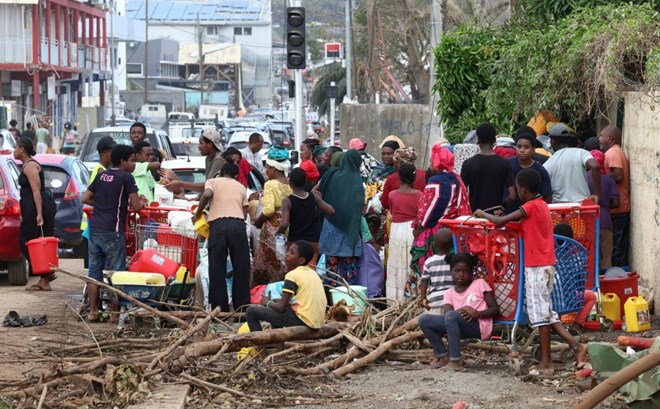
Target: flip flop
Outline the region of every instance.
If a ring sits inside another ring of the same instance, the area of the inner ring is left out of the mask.
[[[43,288],[36,284],[30,286],[25,288],[25,291],[31,292],[48,291],[52,291],[50,287],[48,288]]]
[[[442,366],[444,367],[438,368],[442,371],[449,372],[464,372],[467,370],[463,367],[464,368],[456,368],[448,365]]]

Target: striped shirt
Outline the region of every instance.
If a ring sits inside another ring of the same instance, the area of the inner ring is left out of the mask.
[[[444,294],[446,290],[454,286],[449,264],[445,260],[445,255],[433,255],[425,261],[421,279],[430,281],[427,288],[427,300],[428,298],[430,308],[442,308],[444,304]]]

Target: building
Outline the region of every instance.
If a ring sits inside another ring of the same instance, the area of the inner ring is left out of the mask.
[[[12,117],[17,118],[22,124],[34,115],[42,116],[50,125],[52,134],[62,135],[64,122],[76,120],[78,108],[89,99],[105,104],[105,83],[108,79],[107,62],[107,38],[105,5],[102,0],[92,0],[88,2],[69,0],[0,0],[0,37],[2,41],[0,48],[0,78],[3,99],[13,101]]]
[[[144,19],[148,14],[148,40],[169,38],[183,44],[192,43],[215,44],[224,43],[239,44],[241,52],[240,77],[242,96],[245,105],[254,104],[266,105],[270,102],[271,92],[271,58],[272,30],[270,0],[239,0],[193,1],[167,0],[149,3],[144,0],[128,0],[126,4],[126,15],[132,19]],[[155,55],[149,48],[148,66],[159,65],[160,61],[155,59]],[[149,87],[155,87],[155,83],[147,81]]]
[[[145,41],[146,35],[146,25],[144,20],[129,19],[126,15],[126,0],[106,0],[111,2],[108,17],[106,20],[109,46],[108,57],[109,57],[108,66],[111,73],[108,92],[115,96],[115,109],[114,114],[119,117],[123,115],[124,111],[124,106],[119,97],[119,93],[127,89],[127,57],[133,53],[136,44]],[[106,112],[105,117],[109,117],[114,112]],[[111,107],[111,103],[108,98],[108,107]]]

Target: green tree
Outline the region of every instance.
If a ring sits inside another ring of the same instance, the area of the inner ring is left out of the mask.
[[[338,103],[341,102],[346,94],[346,70],[342,67],[340,63],[332,63],[319,68],[319,78],[313,87],[311,97],[309,102],[312,109],[317,111],[320,116],[328,115],[330,111],[330,102],[326,95],[326,88],[331,85],[331,82],[335,82],[338,89],[338,96],[336,100]]]

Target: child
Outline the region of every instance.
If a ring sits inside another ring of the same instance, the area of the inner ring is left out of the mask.
[[[89,277],[99,281],[103,281],[103,272],[105,268],[116,271],[126,270],[126,250],[124,229],[129,201],[134,210],[139,211],[142,206],[138,195],[135,180],[131,174],[135,167],[135,156],[133,147],[125,145],[118,145],[112,150],[111,157],[112,167],[99,173],[98,177],[92,181],[82,199],[83,203],[94,207],[94,212],[89,221],[90,234],[89,243]],[[95,322],[100,320],[98,309],[99,286],[90,283],[88,293],[90,309],[88,321]]]
[[[600,166],[600,174],[601,185],[598,205],[600,206],[600,261],[599,266],[602,271],[612,267],[613,239],[613,223],[610,209],[617,209],[619,206],[619,194],[617,190],[616,182],[606,173],[605,162],[605,155],[599,150],[589,151]],[[588,185],[591,193],[594,194],[593,177],[594,170],[590,170],[587,175]]]
[[[551,356],[550,343],[550,328],[554,329],[569,345],[574,351],[578,364],[582,365],[586,360],[587,354],[587,347],[577,342],[566,330],[561,323],[557,314],[552,309],[550,297],[554,281],[555,271],[555,256],[552,220],[548,207],[539,194],[542,182],[539,173],[532,169],[524,169],[517,175],[516,184],[518,195],[523,202],[522,206],[514,212],[502,217],[488,214],[482,210],[477,210],[474,216],[484,218],[499,226],[503,225],[511,221],[521,220],[523,235],[526,301],[528,314],[531,325],[539,328],[541,352],[542,357],[537,369],[529,372],[536,375],[551,376],[554,372]]]
[[[317,208],[327,215],[333,215],[335,212],[334,208],[322,199],[321,194],[317,189],[309,192],[304,189],[306,181],[306,174],[304,170],[300,168],[294,168],[289,175],[289,184],[292,189],[292,194],[282,200],[282,219],[276,232],[276,236],[282,235],[288,230],[288,244],[301,240],[309,241],[314,246],[315,252],[314,256],[310,262],[313,268],[315,268],[318,256],[318,249],[319,233],[317,219]]]
[[[138,194],[145,197],[150,204],[154,199],[154,189],[156,182],[150,171],[160,169],[160,162],[151,162],[153,155],[153,150],[148,141],[140,141],[135,146],[135,156],[136,164],[133,173],[138,189]]]
[[[443,315],[444,297],[444,293],[453,286],[453,282],[449,265],[445,259],[448,254],[453,250],[453,238],[450,230],[446,228],[440,228],[434,235],[434,242],[437,253],[426,259],[421,277],[420,290],[421,303],[424,308],[434,314],[439,315]]]
[[[460,350],[460,340],[466,338],[476,338],[484,340],[489,338],[493,328],[493,318],[499,314],[499,307],[495,299],[493,291],[483,279],[473,280],[473,271],[477,262],[475,257],[467,253],[462,253],[454,255],[447,255],[446,259],[450,266],[454,287],[447,290],[444,295],[444,315],[424,314],[419,317],[419,326],[431,344],[436,356],[429,366],[436,369],[441,368],[454,372],[464,370]],[[448,350],[441,338],[447,333]]]
[[[250,332],[262,330],[260,321],[269,322],[273,328],[279,328],[295,326],[306,326],[313,329],[320,329],[324,321],[326,304],[326,297],[321,279],[315,271],[307,266],[314,256],[314,248],[311,243],[299,239],[288,248],[285,258],[285,262],[289,271],[285,277],[282,296],[279,300],[272,300],[267,297],[262,298],[262,306],[250,306],[245,313]],[[295,300],[291,305],[290,302],[295,295]]]
[[[111,158],[111,153],[116,144],[115,140],[110,136],[104,136],[98,140],[96,147],[99,157],[99,162],[94,167],[89,179],[91,183],[96,177],[99,172],[107,169],[112,165]],[[83,211],[81,225],[83,240],[84,268],[88,268],[89,260],[87,256],[88,252],[88,244],[89,234],[87,214]]]

